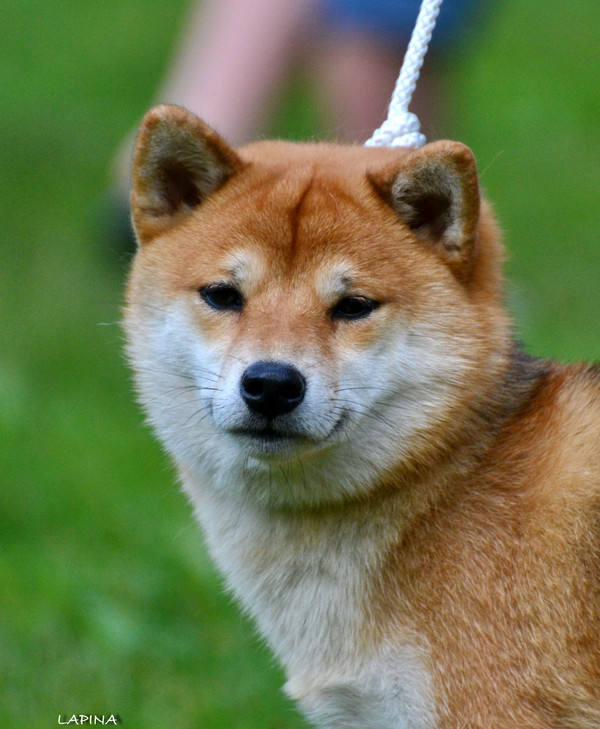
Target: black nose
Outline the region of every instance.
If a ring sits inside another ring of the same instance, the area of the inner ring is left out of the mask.
[[[303,400],[306,387],[305,379],[297,369],[291,366],[277,362],[256,362],[249,366],[242,375],[241,382],[241,394],[248,407],[253,411],[271,419],[289,412],[298,406]]]

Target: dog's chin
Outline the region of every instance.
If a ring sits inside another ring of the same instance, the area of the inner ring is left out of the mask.
[[[241,452],[253,458],[268,460],[291,460],[327,449],[344,439],[348,418],[344,412],[339,419],[329,428],[319,428],[315,430],[288,421],[284,418],[273,421],[254,417],[220,428],[221,432],[227,435]]]
[[[321,447],[319,440],[314,439],[300,433],[279,431],[269,426],[255,428],[237,428],[229,431],[229,435],[233,437],[240,448],[250,456],[260,459],[273,460],[288,460],[309,452],[317,450]]]

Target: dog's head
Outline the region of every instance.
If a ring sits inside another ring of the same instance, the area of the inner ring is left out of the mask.
[[[139,249],[130,279],[126,317],[129,350],[144,405],[162,440],[183,468],[204,474],[221,488],[246,488],[274,501],[318,503],[367,492],[382,474],[427,460],[452,439],[506,365],[507,324],[500,305],[500,248],[494,222],[481,200],[472,152],[456,142],[436,142],[416,151],[263,141],[234,151],[208,126],[181,108],[163,105],[150,111],[141,128],[134,157],[132,209]]]

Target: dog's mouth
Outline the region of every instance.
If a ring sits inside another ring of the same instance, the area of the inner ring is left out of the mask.
[[[231,431],[235,434],[250,437],[267,441],[274,441],[298,437],[294,433],[283,432],[276,430],[269,426],[261,428],[241,428]]]
[[[299,426],[285,418],[275,418],[271,420],[264,418],[253,418],[226,429],[228,435],[233,437],[241,448],[251,455],[260,458],[280,458],[287,459],[303,453],[318,451],[331,446],[340,440],[348,421],[348,413],[343,412],[337,420],[333,423],[333,427],[320,429],[316,431]]]
[[[307,449],[311,450],[316,446],[316,442],[304,434],[290,430],[279,430],[270,425],[259,427],[241,427],[230,430],[230,434],[241,440],[245,449],[253,456],[270,458],[285,457]]]
[[[269,425],[262,427],[240,427],[229,431],[234,435],[259,441],[263,441],[269,443],[274,443],[286,441],[300,441],[305,438],[301,434],[291,431],[284,431],[276,429]]]
[[[331,445],[337,441],[347,419],[344,413],[330,431],[323,433],[315,433],[307,432],[272,422],[247,424],[229,429],[228,433],[236,438],[243,448],[253,455],[259,457],[279,457],[284,458],[295,456],[300,452],[306,452],[318,450]]]

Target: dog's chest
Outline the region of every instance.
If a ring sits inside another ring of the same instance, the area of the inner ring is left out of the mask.
[[[437,725],[429,676],[419,650],[408,642],[389,647],[370,662],[364,663],[359,673],[329,677],[317,677],[324,679],[309,686],[297,681],[289,681],[285,689],[291,697],[297,699],[301,707],[309,718],[322,729],[436,729]]]
[[[368,520],[340,522],[324,520],[318,523],[302,522],[291,516],[266,517],[246,506],[239,511],[214,498],[203,498],[198,511],[212,555],[238,598],[257,623],[260,631],[285,667],[288,678],[286,691],[320,727],[336,729],[368,728],[431,729],[435,726],[428,672],[422,648],[417,649],[409,630],[399,631],[391,645],[378,637],[371,607],[374,596],[373,575],[377,574],[380,560],[390,536]]]
[[[258,623],[259,629],[279,658],[289,670],[304,673],[309,667],[344,664],[354,661],[368,643],[366,632],[371,573],[377,561],[371,531],[353,525],[344,527],[329,521],[319,523],[302,521],[292,515],[266,514],[245,504],[238,509],[230,502],[225,503],[216,498],[204,498],[197,510],[211,553],[237,598]]]

